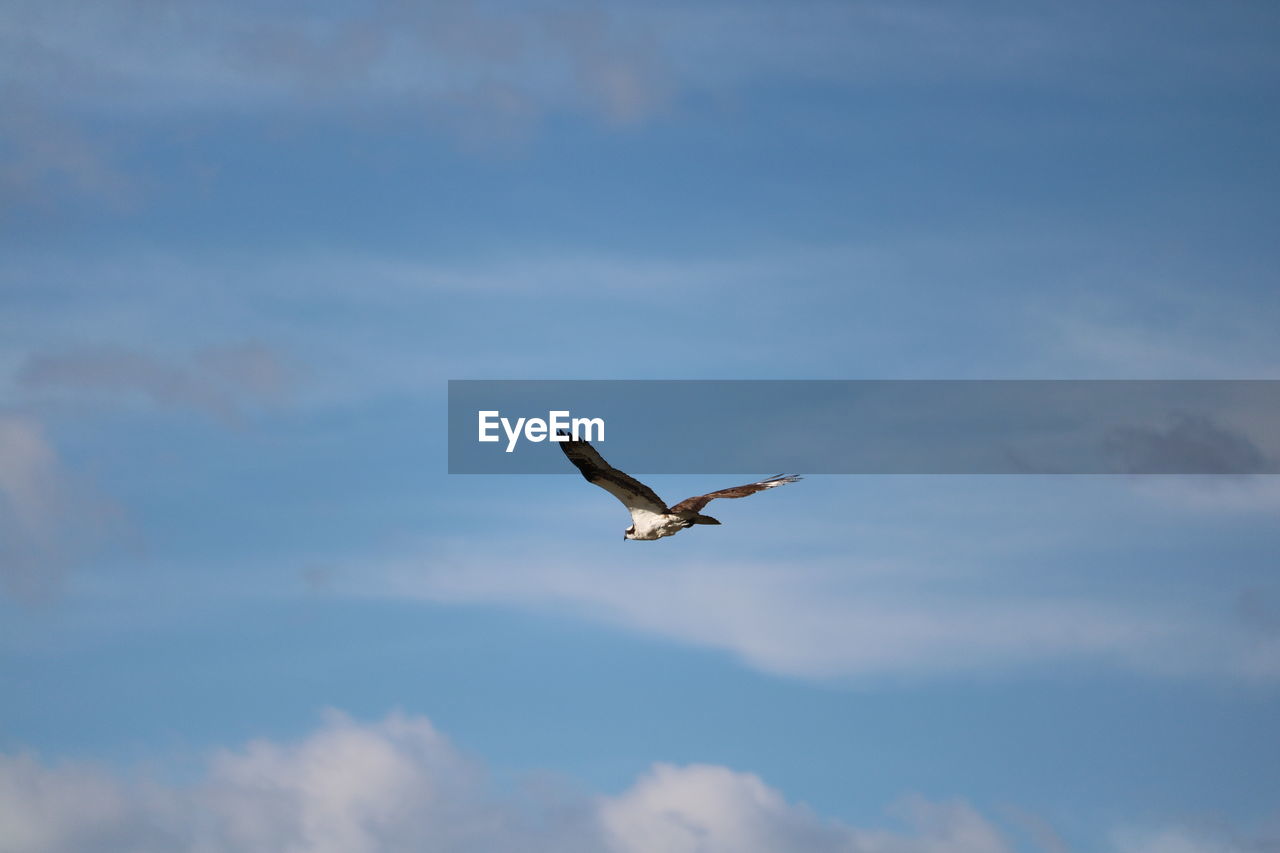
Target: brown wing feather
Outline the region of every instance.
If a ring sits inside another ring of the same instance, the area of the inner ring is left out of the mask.
[[[629,509],[634,507],[658,514],[669,512],[665,502],[649,487],[608,464],[588,441],[565,441],[560,444],[561,449],[586,480],[605,489],[615,496]]]
[[[689,512],[695,513],[699,512],[712,500],[719,498],[740,498],[774,487],[798,481],[801,477],[797,475],[777,475],[762,481],[724,489],[703,495],[688,498],[673,506],[670,511],[674,513]]]

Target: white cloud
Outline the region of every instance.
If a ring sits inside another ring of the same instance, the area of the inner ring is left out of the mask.
[[[425,718],[396,714],[366,726],[335,712],[318,731],[296,744],[260,740],[213,756],[202,778],[192,785],[167,785],[153,779],[120,776],[89,764],[44,765],[28,755],[0,756],[0,851],[30,853],[92,852],[101,850],[290,851],[297,853],[373,853],[377,851],[484,851],[507,850],[612,853],[753,853],[941,853],[1003,853],[1009,849],[994,825],[962,803],[909,802],[907,831],[862,830],[817,816],[753,775],[718,766],[657,764],[618,796],[548,796],[543,789],[527,787],[504,793],[476,761],[459,753]]]
[[[661,850],[673,853],[712,853],[716,851],[737,851],[749,853],[797,849],[817,851],[849,849],[850,833],[847,828],[823,822],[806,809],[788,803],[779,792],[771,788],[754,775],[737,773],[721,766],[697,765],[682,767],[658,763],[629,790],[617,798],[601,800],[600,817],[616,850],[632,853]]]
[[[914,797],[900,806],[909,831],[867,830],[822,818],[803,805],[791,803],[757,776],[711,765],[676,766],[658,763],[620,797],[600,799],[600,817],[611,843],[608,849],[621,853],[646,853],[663,850],[672,853],[774,853],[778,851],[809,851],[817,853],[1006,853],[1011,850],[999,828],[962,802],[936,803]]]
[[[456,849],[470,848],[502,824],[500,810],[485,804],[485,781],[479,768],[456,752],[427,720],[395,714],[368,728],[335,713],[321,731],[299,744],[283,745],[263,740],[252,742],[241,750],[220,752],[213,760],[203,797],[188,808],[210,811],[226,842],[239,849],[287,849],[296,846],[309,851],[347,853],[401,848],[420,835]]]
[[[194,781],[166,782],[160,774],[121,773],[88,762],[48,764],[26,754],[0,756],[0,852],[5,853],[95,853],[105,851],[217,853],[392,853],[428,850],[460,853],[514,850],[554,853],[1006,853],[1015,849],[1004,829],[962,801],[936,802],[910,797],[892,810],[898,828],[861,828],[816,814],[752,774],[720,766],[655,764],[618,795],[576,793],[564,786],[502,784],[476,759],[459,752],[426,718],[397,713],[367,725],[330,711],[322,726],[297,743],[259,740],[214,754]],[[1115,834],[1116,853],[1261,853],[1264,842],[1217,842],[1175,828]]]
[[[352,853],[432,849],[453,851],[602,849],[584,842],[594,837],[593,824],[548,802],[508,800],[477,762],[462,755],[424,718],[395,714],[366,726],[333,711],[319,729],[297,744],[260,740],[212,755],[201,777],[191,784],[168,784],[153,778],[116,774],[90,764],[45,765],[26,755],[0,756],[0,852],[47,853],[129,850],[140,851]],[[544,829],[535,824],[554,816],[564,823]],[[561,847],[555,844],[566,833],[574,843]]]

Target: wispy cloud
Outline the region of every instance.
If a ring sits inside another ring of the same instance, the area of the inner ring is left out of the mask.
[[[395,101],[473,99],[483,105],[502,90],[538,112],[562,106],[592,110],[621,122],[650,115],[672,85],[701,89],[747,84],[764,76],[863,83],[885,77],[942,79],[955,74],[988,79],[1020,71],[1025,79],[1117,84],[1102,68],[1081,69],[1083,60],[1122,62],[1135,47],[1165,74],[1139,77],[1131,84],[1168,86],[1171,66],[1204,83],[1275,71],[1275,60],[1266,48],[1265,14],[1256,15],[1259,25],[1205,31],[1204,20],[1222,21],[1192,3],[1161,12],[1170,26],[1163,39],[1142,38],[1154,12],[1089,3],[1063,10],[1048,3],[1013,9],[991,3],[959,10],[930,0],[890,3],[804,2],[784,9],[768,3],[628,4],[579,0],[536,6],[496,2],[410,4],[388,0],[324,5],[301,18],[267,6],[232,13],[189,0],[147,4],[104,2],[86,10],[65,1],[12,3],[0,39],[22,61],[14,66],[15,82],[33,89],[45,84],[59,100],[107,96],[114,107],[192,109],[264,105],[307,94],[322,95],[330,104],[381,96]],[[67,10],[82,11],[75,27],[65,25]]]
[[[247,405],[276,402],[287,396],[297,376],[297,369],[274,351],[261,344],[247,343],[199,350],[182,359],[168,359],[122,347],[98,347],[29,355],[17,371],[18,385],[29,392],[63,392],[129,396],[138,395],[159,406],[188,408],[226,420],[234,420]]]
[[[25,416],[0,413],[0,588],[21,599],[40,599],[56,592],[67,569],[82,552],[106,534],[117,512],[109,503],[94,494],[71,474],[39,423]]]
[[[113,161],[112,152],[99,140],[93,138],[78,122],[57,114],[43,105],[32,103],[6,92],[6,109],[0,113],[0,136],[5,140],[0,149],[0,222],[29,206],[45,214],[67,196],[84,196],[105,202],[112,207],[123,210],[136,200],[136,192],[131,180]]]
[[[1262,835],[1243,835],[1222,827],[1205,828],[1192,826],[1175,826],[1156,829],[1125,829],[1112,834],[1113,849],[1118,853],[1271,853],[1280,848],[1280,836],[1273,833]]]
[[[0,413],[0,589],[22,600],[44,599],[58,592],[69,568],[99,549],[122,530],[123,511],[86,482],[64,459],[47,432],[46,419],[34,414],[48,398],[82,401],[97,398],[115,401],[139,398],[156,406],[194,411],[232,425],[253,407],[280,402],[290,393],[298,372],[296,366],[261,344],[249,343],[199,349],[182,358],[169,359],[121,347],[80,348],[31,354],[17,364],[10,411]]]
[[[438,551],[358,573],[372,586],[348,587],[355,594],[393,595],[446,603],[491,603],[553,611],[731,653],[765,671],[806,678],[837,678],[1009,670],[1079,661],[1159,675],[1261,679],[1280,677],[1280,638],[1234,618],[1231,613],[1190,615],[1182,609],[1032,588],[1002,591],[998,577],[961,579],[942,566],[926,569],[902,559],[890,566],[835,559],[761,560],[665,557],[660,564],[561,551],[534,560],[498,549],[470,549],[466,552]]]
[[[136,189],[119,164],[120,158],[90,127],[104,111],[122,117],[145,115],[172,118],[231,111],[259,115],[273,109],[300,115],[358,108],[363,121],[382,105],[472,142],[521,136],[550,112],[583,110],[617,120],[635,120],[660,99],[645,66],[629,58],[626,46],[607,40],[611,27],[600,24],[601,12],[584,7],[555,14],[526,9],[485,10],[482,4],[414,4],[382,2],[336,14],[315,8],[305,20],[258,9],[226,14],[224,10],[180,0],[158,4],[101,3],[87,9],[64,3],[17,3],[8,5],[0,25],[0,51],[12,59],[5,80],[6,111],[0,118],[0,213],[56,207],[68,194],[96,199]]]
[[[1280,515],[1280,475],[1265,475],[1256,477],[1173,476],[1133,477],[1128,484],[1135,492],[1175,512],[1211,515]]]
[[[0,51],[13,60],[6,70],[6,101],[39,104],[37,122],[58,130],[52,134],[13,132],[0,178],[30,203],[48,202],[70,186],[96,194],[127,195],[136,191],[92,128],[105,114],[120,126],[139,116],[177,121],[209,114],[264,117],[289,123],[305,116],[342,114],[362,124],[383,112],[419,117],[425,127],[465,141],[489,144],[526,136],[551,116],[587,116],[611,126],[633,125],[677,109],[688,93],[731,101],[763,80],[865,87],[892,81],[944,86],[958,79],[991,85],[1007,79],[1052,90],[1086,91],[1113,98],[1119,84],[1140,91],[1273,81],[1278,74],[1265,15],[1232,10],[1245,25],[1230,27],[1195,3],[1161,7],[1159,17],[1144,8],[1098,4],[954,7],[934,2],[792,3],[626,4],[580,0],[548,4],[404,2],[390,0],[314,5],[304,17],[266,6],[228,8],[185,0],[152,3],[104,2],[86,6],[62,0],[8,3],[0,27]]]
[[[1276,472],[1275,464],[1248,436],[1219,424],[1207,416],[1184,414],[1172,418],[1170,424],[1163,428],[1126,426],[1113,428],[1103,438],[1103,453],[1116,471],[1123,473],[1164,474],[1190,471],[1226,475],[1244,475]]]
[[[442,380],[464,376],[562,376],[568,363],[575,377],[684,378],[700,375],[735,375],[744,370],[803,373],[838,362],[850,336],[833,312],[813,309],[807,348],[795,348],[785,336],[744,336],[742,327],[767,322],[768,305],[815,305],[815,289],[831,276],[883,277],[885,258],[873,249],[817,247],[675,259],[656,253],[607,253],[574,247],[555,250],[513,250],[453,263],[431,255],[346,250],[188,253],[147,251],[96,254],[87,262],[16,253],[0,260],[0,284],[26,296],[1,319],[0,363],[12,360],[14,376],[41,390],[88,390],[88,375],[96,374],[99,395],[111,383],[118,393],[173,400],[172,385],[186,388],[178,398],[201,398],[208,407],[220,381],[199,363],[202,351],[230,348],[209,330],[236,329],[239,336],[264,343],[233,345],[276,360],[295,402],[342,401],[437,387]],[[576,310],[593,310],[614,316],[626,335],[641,335],[667,359],[641,364],[617,346],[618,325],[586,323],[557,347],[547,347],[543,325],[514,324],[504,347],[474,347],[494,332],[494,302],[515,313],[545,311],[548,297],[573,300]],[[754,292],[757,317],[723,311],[728,294]],[[246,405],[266,400],[236,391],[231,395]],[[672,317],[664,305],[679,300],[686,309]],[[299,379],[295,360],[306,364],[306,386]],[[644,291],[658,298],[637,303],[635,293]],[[714,349],[704,341],[726,331]]]
[[[0,23],[0,51],[13,60],[6,69],[5,103],[30,108],[7,110],[0,123],[8,144],[0,147],[0,188],[5,204],[49,205],[68,190],[125,199],[137,191],[92,125],[105,114],[124,121],[141,116],[181,120],[194,115],[235,113],[261,116],[284,109],[295,116],[343,111],[363,118],[388,107],[469,141],[493,141],[525,133],[545,117],[556,113],[587,114],[613,126],[643,121],[663,107],[667,86],[659,54],[636,21],[623,25],[607,5],[575,1],[546,8],[484,3],[403,3],[392,0],[313,7],[305,18],[260,7],[229,10],[184,0],[157,3],[104,2],[88,8],[65,2],[9,4]]]
[[[1280,350],[1268,330],[1275,322],[1276,310],[1252,288],[1239,293],[1217,291],[1210,294],[1194,280],[1164,281],[1158,294],[1150,294],[1151,283],[1124,291],[1128,297],[1092,295],[1082,300],[1093,305],[1086,309],[1064,305],[1038,309],[1033,319],[1044,334],[1043,348],[1058,369],[1066,365],[1077,377],[1129,379],[1280,379]],[[1113,279],[1122,271],[1097,273],[1099,280]],[[1152,323],[1150,316],[1169,314],[1168,322]]]

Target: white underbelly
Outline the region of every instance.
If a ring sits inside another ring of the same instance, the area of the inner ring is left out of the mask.
[[[633,517],[633,522],[635,529],[634,538],[639,539],[650,540],[672,535],[685,527],[685,522],[681,519],[671,515],[652,513],[636,513]]]

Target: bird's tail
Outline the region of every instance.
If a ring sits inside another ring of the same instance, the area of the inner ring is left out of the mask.
[[[692,519],[692,524],[717,525],[721,525],[720,521],[710,516],[699,514]]]

